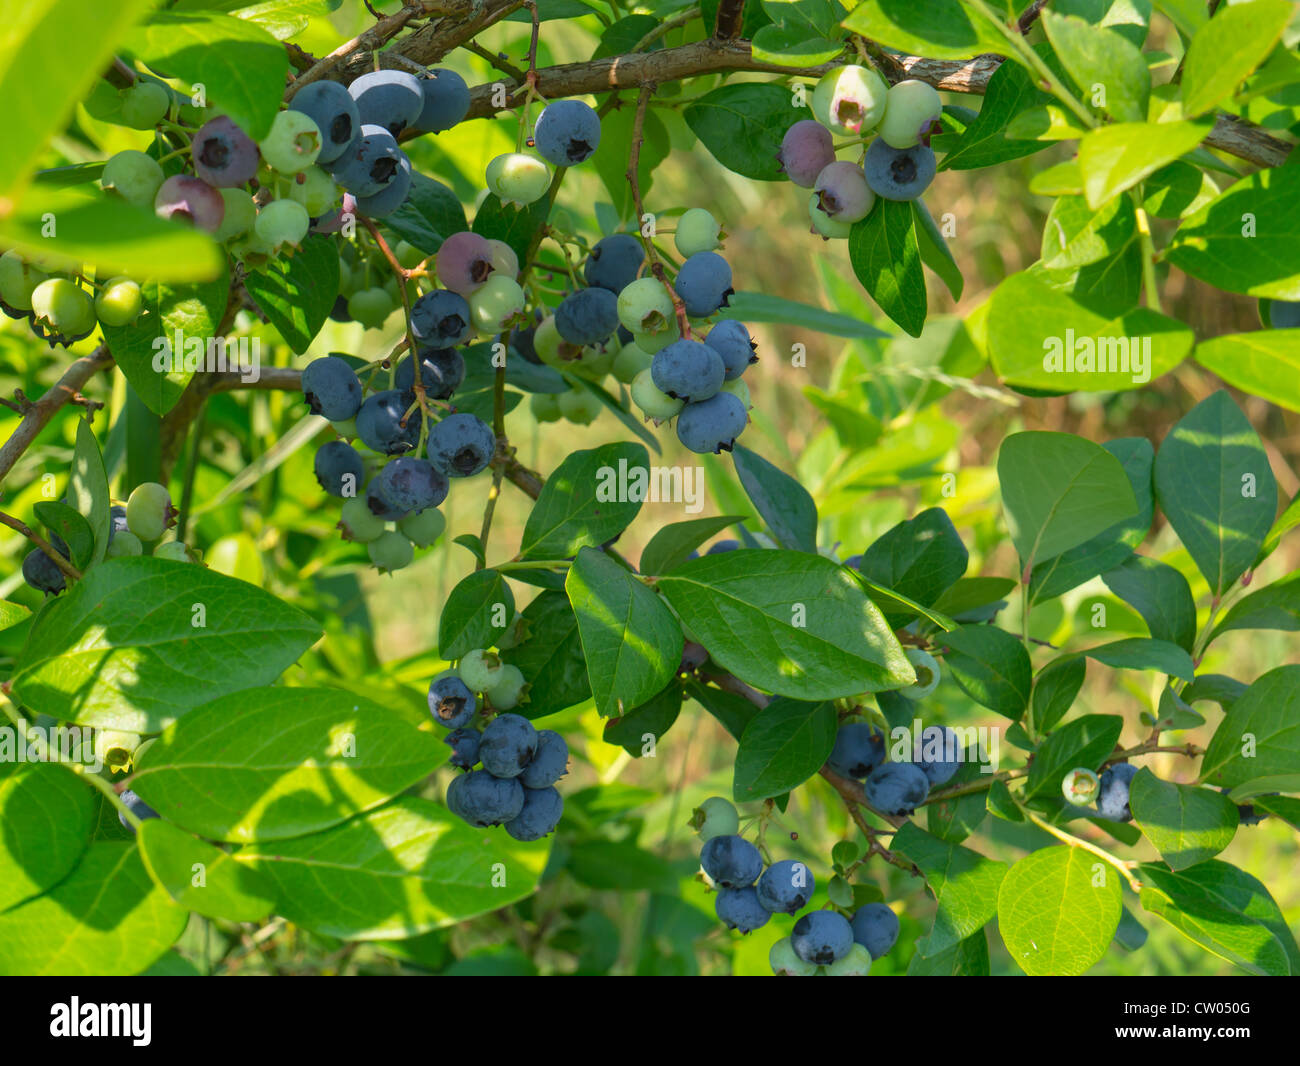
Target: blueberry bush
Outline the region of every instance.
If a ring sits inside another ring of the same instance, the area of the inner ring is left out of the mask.
[[[0,972],[11,974],[415,973],[871,974],[1300,973],[1292,866],[1300,849],[1300,275],[1300,5],[1283,0],[426,0],[116,0],[34,0],[9,31],[0,87],[8,121],[0,171],[0,523]]]

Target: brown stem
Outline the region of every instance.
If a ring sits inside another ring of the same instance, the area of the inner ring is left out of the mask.
[[[113,360],[106,346],[102,345],[92,353],[77,360],[70,365],[56,384],[49,389],[39,400],[35,401],[9,438],[0,449],[0,480],[7,475],[40,432],[51,420],[60,407],[68,403],[85,402],[79,392],[97,372],[112,366]]]
[[[421,4],[409,4],[391,16],[381,17],[378,22],[315,63],[291,82],[284,94],[285,103],[289,102],[299,90],[333,72],[350,57],[361,52],[374,52],[403,30],[412,19],[426,16]]]
[[[62,555],[46,540],[29,528],[26,524],[6,513],[0,511],[0,523],[19,533],[47,555],[67,578],[77,580],[82,577],[82,573],[66,558]]]
[[[1027,34],[1038,19],[1042,11],[1048,4],[1050,0],[1036,0],[1022,13],[1018,20],[1018,29],[1021,34]]]
[[[738,38],[741,34],[745,8],[745,0],[721,0],[719,5],[715,23],[714,37],[723,40]]]

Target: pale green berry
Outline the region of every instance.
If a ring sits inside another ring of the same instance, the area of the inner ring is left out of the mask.
[[[854,943],[847,954],[842,958],[825,968],[825,975],[832,976],[865,976],[869,974],[872,961],[871,955],[867,948],[860,944]]]
[[[1067,801],[1079,806],[1086,806],[1092,803],[1098,792],[1100,785],[1100,780],[1097,774],[1088,768],[1075,768],[1068,772],[1062,780],[1062,792]]]
[[[103,189],[112,190],[129,202],[152,210],[157,193],[165,178],[163,168],[156,160],[143,152],[134,150],[125,150],[115,154],[106,161],[100,180]]]
[[[485,693],[490,704],[498,710],[511,710],[519,705],[528,687],[523,674],[515,665],[503,664],[498,679]]]
[[[213,235],[218,242],[225,242],[233,238],[245,235],[254,227],[257,217],[257,208],[252,197],[247,191],[237,188],[222,188],[217,190],[222,196],[225,206],[221,223]]]
[[[526,296],[521,286],[511,277],[494,273],[469,295],[468,300],[474,327],[480,334],[495,335],[505,332],[525,308]]]
[[[942,102],[938,92],[927,83],[912,78],[895,84],[888,90],[886,111],[880,125],[879,135],[891,148],[904,149],[917,145],[933,124],[939,120],[942,113]]]
[[[851,231],[853,224],[836,219],[832,219],[821,207],[819,194],[815,192],[810,195],[809,206],[809,214],[812,225],[812,231],[828,239],[846,239]]]
[[[670,329],[654,333],[643,333],[632,330],[635,343],[641,348],[652,355],[680,338],[680,330],[675,318]]]
[[[405,240],[400,240],[393,250],[394,256],[402,267],[409,270],[414,268],[424,261],[426,256],[421,250]]]
[[[372,287],[355,292],[348,300],[348,313],[355,320],[367,328],[380,328],[397,306],[397,302],[383,287]]]
[[[94,303],[89,294],[73,281],[65,278],[49,278],[38,285],[32,292],[31,307],[34,321],[42,328],[66,337],[78,337],[92,330],[95,324],[95,314]]]
[[[301,111],[288,110],[277,113],[267,136],[259,145],[262,156],[268,165],[283,174],[297,174],[315,163],[321,149],[321,133],[313,120]]]
[[[130,87],[120,90],[120,115],[125,125],[137,129],[152,129],[166,116],[171,104],[171,94],[166,88],[154,82],[140,80]]]
[[[742,403],[747,411],[754,409],[749,388],[743,377],[729,381],[725,381],[720,391],[728,392],[736,396]]]
[[[621,383],[630,385],[637,375],[643,370],[649,369],[654,356],[640,347],[638,343],[634,340],[623,346],[615,357],[611,367],[614,377]]]
[[[413,543],[404,534],[394,531],[386,531],[368,544],[368,552],[373,565],[382,572],[390,573],[404,568],[412,562],[414,555]]]
[[[386,522],[372,513],[363,495],[344,499],[340,512],[341,518],[338,524],[345,540],[366,543],[373,542],[386,531]]]
[[[427,548],[433,545],[446,529],[446,518],[437,508],[429,507],[422,511],[408,515],[398,522],[398,530],[420,548]]]
[[[773,944],[769,952],[769,962],[774,973],[779,976],[809,976],[816,975],[818,968],[815,964],[805,962],[796,954],[790,937],[785,937]]]
[[[193,558],[187,546],[181,541],[173,540],[159,544],[153,549],[152,556],[156,558],[160,558],[183,563],[193,562]]]
[[[534,350],[543,363],[557,369],[567,369],[581,354],[581,347],[564,341],[558,332],[553,315],[548,315],[538,325],[534,333]]]
[[[96,757],[112,772],[122,772],[131,765],[135,754],[141,743],[140,734],[116,730],[98,729],[95,734],[94,747]]]
[[[461,660],[458,669],[460,678],[470,690],[477,693],[484,693],[491,689],[503,676],[504,665],[496,654],[482,649],[470,650]]]
[[[137,556],[143,555],[143,545],[139,537],[128,529],[115,532],[111,541],[108,545],[105,554],[106,558]]]
[[[256,217],[255,232],[261,240],[274,247],[286,244],[297,246],[305,238],[310,227],[310,217],[307,210],[303,205],[292,200],[275,200],[263,206]]]
[[[505,242],[497,239],[489,239],[488,243],[492,250],[492,267],[494,274],[512,279],[517,279],[520,268],[518,257],[513,248]]]
[[[835,135],[845,137],[859,137],[868,134],[886,114],[889,87],[883,78],[872,69],[855,64],[834,68],[819,80],[812,95],[811,106],[817,120]]]
[[[551,179],[549,169],[540,158],[520,153],[510,153],[497,156],[488,163],[486,170],[486,184],[488,189],[504,202],[522,207],[535,202],[545,195]]]
[[[168,491],[162,484],[147,482],[137,486],[128,497],[126,511],[128,529],[145,542],[157,541],[172,523],[177,513],[172,506]]]
[[[672,300],[664,284],[653,277],[643,277],[632,281],[618,294],[617,311],[620,323],[631,332],[638,334],[660,335],[676,328],[675,311]]]
[[[562,417],[568,422],[579,425],[588,425],[595,421],[603,409],[603,405],[599,397],[585,389],[575,389],[558,395],[558,404]]]
[[[734,805],[723,797],[715,796],[707,798],[694,812],[689,824],[698,834],[701,840],[705,842],[719,836],[737,835],[739,831],[739,815]]]
[[[110,326],[124,326],[135,320],[142,311],[143,301],[140,286],[136,281],[125,277],[116,277],[107,281],[96,297],[95,302],[96,315],[102,324]]]
[[[540,423],[548,423],[558,421],[563,417],[559,404],[559,395],[552,393],[533,393],[530,398],[530,409],[535,419]]]
[[[934,691],[940,681],[940,668],[936,658],[920,648],[905,648],[905,653],[915,672],[917,679],[914,684],[900,690],[899,694],[909,699],[916,700],[922,699]]]
[[[25,311],[32,309],[32,296],[37,287],[48,280],[48,275],[11,249],[0,256],[0,299],[15,310]]]
[[[587,345],[580,349],[578,359],[568,364],[568,369],[585,378],[599,382],[607,376],[612,366],[617,351],[612,343],[606,345]]]
[[[316,218],[325,214],[337,204],[339,195],[338,187],[332,177],[320,167],[312,165],[300,172],[289,186],[289,198],[304,207],[309,217]]]
[[[658,389],[653,383],[650,370],[646,369],[638,374],[631,385],[631,399],[642,412],[646,419],[659,424],[676,415],[684,406],[684,401],[670,396]]]
[[[721,227],[708,210],[701,208],[689,208],[678,220],[674,236],[674,243],[679,254],[686,258],[698,253],[717,249],[722,246]]]

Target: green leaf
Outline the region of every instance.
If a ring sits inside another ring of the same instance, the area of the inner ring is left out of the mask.
[[[258,921],[267,917],[275,906],[266,880],[251,867],[239,864],[233,856],[161,819],[147,819],[142,822],[138,832],[140,855],[151,877],[177,903],[206,917],[238,921]]]
[[[1295,330],[1260,331],[1216,337],[1198,344],[1195,353],[1196,361],[1231,385],[1293,411],[1300,411],[1300,344]]]
[[[745,728],[736,754],[733,793],[736,803],[751,802],[781,795],[792,790],[816,774],[829,756],[833,747],[838,726],[838,718],[833,704],[825,702],[815,704],[777,698],[761,709]]]
[[[515,711],[531,719],[538,719],[583,702],[592,697],[587,671],[587,665],[576,618],[565,592],[557,589],[541,592],[522,612],[529,636],[523,643],[502,652],[500,658],[520,669],[530,685],[529,700]]]
[[[1264,976],[1286,976],[1300,971],[1300,953],[1282,915],[1266,888],[1251,875],[1223,861],[1211,860],[1182,871],[1170,871],[1152,862],[1138,868],[1143,884],[1140,900],[1148,912],[1158,915],[1193,942],[1253,974]]]
[[[1261,170],[1241,179],[1182,223],[1167,249],[1164,258],[1184,272],[1226,291],[1283,300],[1300,300],[1300,258],[1293,254],[1300,238],[1300,167],[1285,166]]]
[[[94,547],[91,562],[97,563],[103,560],[109,539],[111,526],[111,498],[104,464],[94,432],[87,420],[80,420],[77,426],[72,472],[68,484],[68,500],[87,521],[94,537]]]
[[[991,23],[958,0],[865,0],[853,9],[843,23],[846,28],[882,45],[913,55],[922,55],[937,59],[968,59],[985,52],[1009,54],[1005,39]]]
[[[1226,632],[1242,629],[1269,629],[1285,631],[1300,631],[1300,574],[1293,574],[1288,577],[1256,591],[1236,602],[1212,631],[1211,640]]]
[[[687,693],[720,722],[736,741],[740,740],[748,724],[758,714],[758,708],[748,700],[741,696],[692,681],[687,684]]]
[[[122,841],[98,841],[90,845],[73,871],[48,892],[0,915],[0,973],[34,976],[126,976],[144,971],[171,946],[184,930],[189,915],[150,880],[134,844]]]
[[[986,931],[982,929],[952,948],[927,957],[915,952],[907,966],[907,976],[988,976],[990,971]]]
[[[268,32],[252,22],[217,13],[195,12],[155,12],[146,24],[137,28],[128,38],[128,47],[152,69],[194,85],[203,84],[208,104],[228,114],[252,139],[260,141],[269,133],[284,87],[289,62],[284,47]]]
[[[728,305],[720,310],[718,318],[740,320],[750,323],[776,323],[796,326],[837,337],[854,338],[886,337],[886,333],[868,322],[843,314],[769,294],[740,291],[729,297]]]
[[[574,845],[568,856],[567,869],[580,884],[596,890],[625,892],[650,891],[673,893],[677,891],[677,879],[671,865],[665,860],[628,842],[594,839],[580,842]]]
[[[816,36],[809,37],[806,29],[795,27],[781,27],[770,25],[761,28],[754,34],[752,52],[756,60],[778,66],[800,67],[820,65],[833,59],[843,51],[843,41]]]
[[[919,250],[923,263],[943,281],[954,300],[960,300],[964,287],[964,278],[940,230],[924,202],[919,198],[912,201]]]
[[[513,595],[503,576],[495,570],[488,569],[473,572],[457,584],[448,597],[442,611],[439,629],[439,654],[447,661],[458,660],[471,650],[493,647],[515,617],[515,605]]]
[[[631,106],[611,111],[602,117],[600,142],[589,163],[600,176],[619,219],[632,220],[635,214],[631,186],[626,177],[636,128],[636,109]],[[644,200],[654,186],[654,172],[672,150],[668,132],[656,110],[650,108],[645,114],[640,132],[641,146],[638,164],[638,183]]]
[[[90,788],[67,767],[54,762],[17,762],[15,730],[8,726],[0,737],[0,820],[5,828],[0,835],[0,912],[24,900],[47,891],[72,870],[89,844],[94,826],[95,806]]]
[[[494,194],[489,194],[476,211],[472,231],[490,239],[502,240],[514,250],[521,263],[526,261],[536,232],[546,223],[550,213],[551,203],[550,198],[545,196],[524,208],[506,205]]]
[[[634,519],[649,488],[649,456],[643,445],[623,442],[571,453],[549,477],[527,520],[521,542],[521,558],[541,559],[573,556],[580,547],[599,545],[622,532]]]
[[[1142,768],[1131,782],[1129,803],[1135,820],[1169,866],[1176,871],[1187,869],[1216,855],[1230,844],[1240,822],[1236,805],[1218,791],[1159,780],[1148,768]]]
[[[172,368],[185,365],[187,352],[173,350],[179,333],[186,346],[200,346],[206,357],[224,356],[228,361],[234,356],[218,333],[226,309],[230,288],[230,275],[224,272],[217,280],[202,284],[172,287],[149,281],[141,285],[145,309],[134,323],[121,327],[102,326],[104,338],[118,366],[149,410],[158,415],[164,414],[175,405],[193,375],[193,371]]]
[[[1002,820],[1013,823],[1022,823],[1026,821],[1024,814],[1014,800],[1004,782],[1000,780],[995,780],[990,787],[986,803],[989,812]]]
[[[1036,851],[1017,862],[1002,881],[997,908],[1000,932],[1014,962],[1030,976],[1083,974],[1104,955],[1119,925],[1121,906],[1120,873],[1098,858],[1080,848],[1061,845]]]
[[[1025,791],[1026,798],[1041,794],[1053,799],[1061,795],[1061,786],[1065,776],[1070,770],[1079,767],[1096,770],[1112,752],[1123,728],[1123,719],[1117,715],[1090,714],[1079,717],[1054,730],[1039,747],[1031,765]]]
[[[891,849],[903,854],[921,869],[937,903],[934,926],[930,934],[916,943],[916,954],[926,957],[938,955],[981,930],[997,913],[999,888],[1008,872],[1005,864],[987,858],[959,845],[942,841],[908,821],[898,830],[891,843]]]
[[[1088,649],[1080,653],[1106,665],[1119,669],[1154,670],[1189,681],[1193,678],[1194,668],[1191,657],[1182,647],[1160,640],[1145,638],[1126,638]]]
[[[1032,685],[1032,668],[1030,659],[1020,640],[1005,631],[991,625],[966,625],[936,638],[949,649],[945,661],[959,687],[979,704],[1016,721],[1020,718],[1028,704]]]
[[[1199,676],[1180,693],[1180,698],[1189,704],[1199,701],[1218,702],[1225,712],[1247,691],[1248,686],[1225,675],[1213,674],[1204,674]]]
[[[1210,131],[1213,124],[1205,121],[1182,121],[1155,123],[1139,121],[1122,121],[1092,130],[1084,136],[1079,145],[1078,163],[1083,179],[1083,191],[1089,205],[1096,208],[1197,147]]]
[[[1082,267],[1105,259],[1119,251],[1134,239],[1136,234],[1136,212],[1130,200],[1114,199],[1098,210],[1093,210],[1081,196],[1062,196],[1054,202],[1044,229],[1041,254],[1044,267],[1051,270]]]
[[[1220,191],[1208,175],[1189,162],[1178,160],[1150,175],[1143,183],[1144,208],[1150,215],[1160,218],[1181,218],[1191,214],[1212,200]]]
[[[1203,400],[1168,432],[1157,454],[1154,469],[1156,494],[1159,504],[1218,599],[1253,564],[1277,512],[1277,488],[1264,447],[1247,419],[1223,389]]]
[[[1300,665],[1291,664],[1278,667],[1262,675],[1229,708],[1208,746],[1201,763],[1201,780],[1234,789],[1261,779],[1276,778],[1300,778]],[[1280,790],[1295,791],[1297,785]]]
[[[946,590],[962,577],[968,564],[968,553],[948,515],[942,508],[934,507],[894,526],[867,548],[858,567],[865,577],[926,607],[933,605]],[[905,620],[905,616],[887,612],[885,617],[892,625]]]
[[[681,627],[657,594],[602,551],[587,547],[580,550],[564,584],[576,618],[597,711],[608,718],[640,704],[664,688],[680,666],[683,643]]]
[[[850,261],[856,277],[886,315],[912,336],[919,336],[924,325],[927,311],[927,298],[914,214],[909,203],[879,199],[869,215],[852,226],[848,240]]]
[[[1086,677],[1086,658],[1075,656],[1063,656],[1046,665],[1035,678],[1031,700],[1033,724],[1039,733],[1050,732],[1072,706]]]
[[[1007,127],[1013,118],[1027,109],[1046,103],[1050,98],[1036,87],[1029,73],[1016,63],[1003,63],[994,72],[988,83],[978,116],[943,157],[940,169],[962,170],[979,169],[1036,153],[1049,145],[1035,140],[1016,140],[1008,134]]]
[[[1187,47],[1181,80],[1183,111],[1190,116],[1199,115],[1212,109],[1234,94],[1238,86],[1268,57],[1295,13],[1295,5],[1284,0],[1251,0],[1251,2],[1222,7],[1211,20],[1198,30]]]
[[[427,255],[435,254],[445,237],[469,228],[460,199],[448,186],[413,170],[411,188],[407,198],[399,208],[384,219],[384,225]]]
[[[726,85],[710,91],[687,105],[682,113],[690,128],[718,162],[731,171],[754,180],[782,181],[786,178],[780,170],[777,155],[786,131],[807,114],[793,104],[793,95],[788,87],[772,83],[751,82]]]
[[[1009,578],[987,577],[965,577],[960,579],[937,599],[933,605],[936,610],[962,621],[970,620],[959,616],[978,609],[986,609],[999,602],[1016,586],[1017,582]]]
[[[548,842],[517,843],[502,832],[487,832],[471,827],[435,803],[413,797],[404,797],[320,834],[242,848],[235,857],[253,866],[273,884],[277,899],[276,912],[292,922],[321,934],[355,940],[404,938],[451,925],[521,900],[535,891],[550,848]]]
[[[326,321],[339,293],[339,257],[333,236],[317,234],[308,236],[291,258],[273,258],[265,272],[251,271],[244,278],[244,284],[256,303],[296,354],[305,352]]]
[[[35,504],[33,509],[37,517],[51,533],[61,538],[67,546],[73,565],[84,570],[92,562],[95,549],[95,539],[89,523],[80,513],[66,504],[54,501],[43,501]]]
[[[10,628],[26,620],[31,614],[30,609],[20,604],[0,599],[0,631]]]
[[[1196,634],[1196,606],[1187,580],[1178,570],[1156,560],[1134,554],[1118,567],[1103,574],[1102,579],[1112,592],[1131,606],[1143,617],[1153,638],[1180,646],[1190,652],[1193,648]]]
[[[1300,799],[1292,797],[1274,796],[1258,796],[1251,801],[1257,812],[1262,811],[1282,819],[1293,828],[1300,829]]]
[[[1146,117],[1152,79],[1140,49],[1112,29],[1090,24],[1082,18],[1059,14],[1048,8],[1041,17],[1046,34],[1063,66],[1087,99],[1104,101],[1099,108],[1117,121],[1141,123]]]
[[[654,697],[620,717],[606,721],[602,739],[607,743],[621,746],[635,759],[647,754],[647,736],[652,737],[656,745],[678,719],[683,701],[683,693],[679,685],[670,685]]]
[[[320,636],[320,628],[309,616],[255,587],[206,568],[144,557],[112,559],[94,567],[34,622],[12,678],[16,695],[28,708],[64,720],[140,733],[153,733],[199,704],[235,690],[270,683]]]
[[[750,684],[780,695],[810,700],[830,699],[911,684],[915,674],[880,612],[850,575],[830,560],[818,555],[787,550],[741,550],[690,560],[657,583],[682,620],[708,650],[714,661]]]
[[[715,534],[742,520],[742,516],[725,515],[715,517],[696,519],[666,525],[659,528],[643,550],[640,561],[640,570],[643,574],[656,575],[671,571],[686,560],[691,552]]]
[[[736,444],[732,456],[741,485],[777,542],[787,549],[816,553],[817,526],[818,517],[815,503],[807,490],[795,479],[756,453]]]
[[[950,843],[960,843],[981,825],[987,814],[986,797],[983,791],[974,791],[966,794],[954,796],[944,799],[936,799],[933,792],[926,805],[928,830],[934,835]],[[956,775],[941,788],[958,787],[988,780],[986,765],[969,756],[961,765]]]
[[[133,780],[133,789],[166,819],[209,839],[241,842],[279,840],[319,831],[378,805],[431,774],[447,758],[447,750],[431,732],[417,729],[406,715],[341,690],[301,688],[260,688],[234,693],[201,705],[166,729],[147,753]]]

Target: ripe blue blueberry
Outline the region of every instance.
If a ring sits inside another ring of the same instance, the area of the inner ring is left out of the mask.
[[[319,484],[330,495],[341,498],[357,496],[364,479],[364,465],[361,455],[345,441],[334,440],[325,443],[317,451],[314,458],[314,471]]]
[[[35,548],[25,556],[22,565],[22,574],[28,585],[36,590],[50,594],[56,594],[64,590],[66,583],[63,573],[54,562],[43,550]],[[53,545],[56,550],[60,550],[58,543]],[[66,552],[66,548],[61,549],[61,553]]]
[[[350,84],[348,90],[355,102],[362,126],[375,125],[386,129],[395,137],[420,117],[424,104],[424,97],[421,83],[413,74],[394,70],[380,70],[361,75]]]
[[[429,398],[440,400],[450,399],[465,377],[465,363],[462,353],[454,348],[442,348],[422,347],[418,352],[422,384]],[[415,402],[413,359],[407,354],[396,366],[395,387],[402,391],[408,407]]]
[[[578,100],[561,100],[547,105],[538,118],[534,133],[534,142],[539,153],[554,165],[566,167],[581,163],[591,156],[599,144],[601,132],[599,115],[588,105]]]
[[[797,122],[787,130],[777,156],[780,168],[795,185],[811,189],[824,167],[835,161],[832,135],[828,129],[816,121],[809,119]]]
[[[872,191],[883,198],[896,201],[909,201],[918,198],[929,186],[936,176],[937,164],[933,150],[926,146],[918,145],[903,149],[894,148],[878,137],[868,149],[863,166],[865,178]]]
[[[1272,328],[1279,329],[1285,329],[1300,328],[1300,302],[1272,301],[1269,308],[1269,315]]]
[[[294,95],[289,108],[303,113],[313,120],[321,132],[321,148],[316,163],[328,164],[339,158],[357,136],[362,124],[356,104],[348,90],[338,82],[320,80],[305,87]]]
[[[457,779],[462,782],[457,795],[458,813],[470,824],[480,828],[509,823],[521,814],[525,799],[525,790],[516,779],[499,778],[483,770],[474,770]]]
[[[414,124],[415,128],[424,133],[437,133],[449,130],[465,118],[471,102],[469,89],[463,78],[455,72],[447,69],[431,69],[419,79],[423,97],[423,107]]]
[[[453,347],[468,341],[473,331],[470,308],[468,303],[461,295],[446,289],[438,289],[421,296],[412,307],[410,325],[416,339],[424,345],[435,347]]]
[[[431,507],[436,507],[444,501],[448,492],[448,482],[446,477],[430,463],[423,459],[410,456],[400,456],[389,461],[374,480],[375,492],[395,511],[405,515],[412,512],[419,512]]]
[[[815,879],[804,863],[792,860],[781,860],[769,866],[759,879],[757,886],[757,900],[764,909],[772,913],[794,914],[808,904],[815,889]]]
[[[517,714],[507,713],[494,718],[484,729],[479,748],[479,757],[484,769],[495,776],[506,778],[519,777],[537,752],[539,743],[538,732],[529,720]]]
[[[860,780],[864,779],[886,760],[885,736],[865,722],[849,722],[839,728],[831,754],[826,762],[830,769],[841,776]]]
[[[160,817],[158,813],[145,803],[137,794],[130,790],[125,790],[118,796],[123,804],[140,820]],[[133,834],[136,832],[135,828],[127,819],[124,813],[119,812],[119,820],[123,827]]]
[[[196,175],[208,184],[218,187],[233,187],[246,183],[256,175],[260,158],[257,144],[227,116],[220,116],[206,123],[196,134],[191,146],[191,155]]]
[[[706,343],[717,352],[722,359],[725,369],[725,380],[730,381],[739,378],[750,365],[758,361],[755,352],[756,346],[752,341],[746,327],[740,322],[733,320],[724,320],[713,326],[706,337]]]
[[[607,289],[617,294],[635,279],[645,259],[645,252],[641,242],[628,234],[615,234],[603,238],[593,247],[584,267],[584,277],[588,285]]]
[[[383,189],[372,195],[357,195],[356,200],[356,213],[372,218],[384,218],[396,211],[408,198],[412,179],[412,170],[409,158],[404,154],[399,154],[397,161],[398,167],[396,174]]]
[[[929,780],[921,769],[910,763],[887,763],[873,770],[866,780],[864,791],[869,803],[885,814],[901,816],[910,815],[925,799],[929,791]]]
[[[435,723],[448,729],[459,729],[468,725],[477,708],[477,699],[457,674],[445,671],[431,682],[428,692],[428,704]]]
[[[618,301],[615,293],[606,288],[590,287],[570,294],[557,306],[555,313],[555,327],[561,338],[570,344],[581,345],[599,344],[609,338],[619,326]]]
[[[471,769],[478,763],[478,750],[481,739],[481,734],[479,730],[472,728],[458,728],[444,737],[444,741],[452,750],[449,762],[453,765],[466,770]]]
[[[356,416],[362,404],[363,392],[360,381],[351,366],[344,360],[336,356],[325,356],[314,360],[302,371],[301,384],[305,399],[312,412],[333,421],[343,421]]]
[[[1128,822],[1132,816],[1129,804],[1130,783],[1140,768],[1130,763],[1116,763],[1102,772],[1096,803],[1098,813],[1101,817],[1118,822]]]
[[[730,392],[720,392],[706,400],[687,404],[679,414],[676,427],[679,440],[689,450],[698,454],[715,454],[732,450],[736,438],[741,435],[748,421],[748,415],[743,401]]]
[[[455,413],[445,417],[433,426],[429,434],[427,447],[429,459],[450,477],[469,477],[486,468],[495,452],[496,440],[491,428],[477,416],[467,413]]]
[[[759,850],[751,843],[738,835],[713,837],[704,844],[700,858],[701,866],[714,884],[721,888],[741,888],[753,885],[762,873],[763,861]]]
[[[670,397],[682,400],[688,404],[706,400],[718,393],[726,377],[726,366],[718,352],[706,344],[692,340],[678,340],[654,354],[651,366],[651,378],[655,386]]]
[[[848,954],[854,942],[852,927],[847,919],[833,911],[821,910],[807,913],[795,923],[791,935],[792,945],[796,954],[806,962],[818,965],[831,965]]]
[[[888,953],[895,943],[899,934],[900,924],[897,916],[886,904],[877,902],[865,905],[854,914],[851,923],[854,941],[868,950],[873,960],[878,959]]]
[[[743,934],[747,934],[765,925],[771,917],[771,912],[762,905],[757,892],[752,886],[738,889],[722,889],[717,894],[715,902],[715,911],[718,917],[728,928],[737,930]]]
[[[678,273],[674,287],[688,314],[694,317],[706,317],[727,304],[728,297],[733,294],[731,269],[723,257],[712,251],[698,253],[686,259]]]
[[[724,539],[716,542],[707,549],[706,555],[718,554],[738,550],[741,546],[739,541],[734,539]]]
[[[540,789],[553,785],[566,774],[569,755],[567,744],[561,735],[553,730],[545,729],[537,731],[537,745],[536,752],[521,776],[521,780],[525,787],[531,789]]]
[[[555,830],[563,814],[563,798],[555,788],[549,786],[542,788],[523,787],[524,800],[520,811],[514,818],[506,822],[504,827],[508,835],[517,841],[526,842],[542,839]]]
[[[358,136],[331,165],[330,169],[336,181],[357,197],[374,197],[396,179],[400,169],[400,160],[405,157],[394,136],[384,127],[376,125],[362,125]]]
[[[955,775],[960,767],[963,750],[958,736],[946,726],[929,726],[922,731],[919,756],[914,762],[923,772],[932,788],[947,782]]]
[[[382,522],[398,522],[409,516],[410,512],[397,507],[379,490],[379,483],[377,478],[370,481],[366,488],[364,503],[372,516]],[[383,536],[381,531],[371,542]]]
[[[363,402],[356,414],[356,433],[368,447],[383,454],[400,454],[411,450],[418,444],[420,429],[420,413],[418,409],[411,412],[410,417],[405,416],[410,405],[405,403],[401,390],[391,389],[374,393]],[[406,417],[406,425],[401,423]]]

